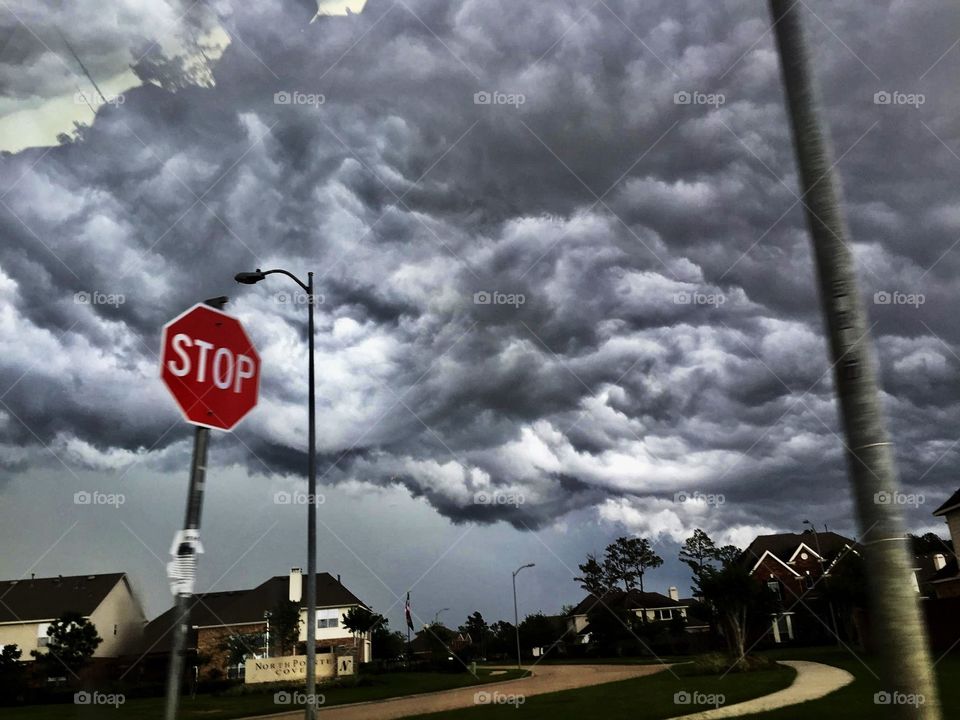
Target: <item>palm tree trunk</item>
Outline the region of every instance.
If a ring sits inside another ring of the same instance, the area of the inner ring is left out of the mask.
[[[917,706],[897,705],[898,717],[940,720],[940,707],[930,661],[926,630],[912,583],[911,564],[899,510],[894,502],[878,502],[878,498],[894,496],[899,485],[879,401],[864,308],[858,290],[834,173],[832,155],[819,118],[819,96],[812,79],[810,55],[799,16],[804,4],[791,0],[770,0],[791,124],[820,287],[821,300],[828,329],[843,428],[846,438],[849,470],[867,564],[872,616],[872,642],[880,657],[883,691],[922,695],[924,702]]]

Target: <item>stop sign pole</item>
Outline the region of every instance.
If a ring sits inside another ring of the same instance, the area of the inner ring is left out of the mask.
[[[202,549],[199,538],[210,428],[230,429],[255,404],[260,361],[237,321],[225,315],[220,319],[206,320],[206,325],[234,331],[234,340],[238,329],[242,339],[236,353],[221,345],[210,355],[215,346],[209,339],[191,336],[190,329],[203,328],[203,321],[192,320],[204,306],[198,305],[165,326],[162,354],[162,376],[188,421],[196,425],[194,446],[183,530],[177,533],[171,548],[172,561],[168,565],[168,574],[175,597],[174,625],[166,693],[165,720],[176,720],[179,702],[197,558]],[[204,304],[219,311],[227,301],[227,296],[207,299]],[[246,398],[239,401],[229,397],[229,392],[240,396],[244,380],[252,380],[253,393],[246,387]],[[189,347],[199,347],[196,360],[185,350]],[[194,381],[206,381],[208,387],[202,390]]]

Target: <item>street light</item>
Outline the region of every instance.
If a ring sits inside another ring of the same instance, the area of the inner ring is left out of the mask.
[[[804,519],[801,524],[809,525],[814,534],[818,557],[821,570],[821,578],[827,591],[828,603],[831,618],[832,630],[839,646],[841,644],[839,636],[832,598],[829,592],[829,586],[827,582],[826,570],[824,568],[822,553],[817,529],[810,520]]]
[[[439,624],[439,617],[442,612],[448,611],[451,609],[449,608],[443,608],[439,610],[438,610],[435,615],[434,624],[435,625]]]
[[[316,720],[316,706],[313,700],[316,695],[316,464],[314,362],[314,293],[313,272],[308,272],[308,280],[306,284],[290,272],[282,269],[263,271],[258,268],[253,272],[241,272],[234,276],[238,283],[252,285],[261,281],[268,275],[278,273],[288,276],[307,293],[309,362],[308,379],[308,512],[307,549],[308,553],[307,568],[307,661],[306,693],[308,701],[305,708],[305,720]]]
[[[517,666],[519,671],[521,668],[521,657],[519,633],[519,627],[517,603],[516,588],[516,576],[524,569],[534,567],[536,563],[530,563],[522,566],[513,572],[513,595],[515,615],[515,629],[518,665]]]

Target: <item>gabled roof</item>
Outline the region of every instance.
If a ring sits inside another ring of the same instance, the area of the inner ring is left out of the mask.
[[[75,612],[85,617],[90,616],[118,583],[126,580],[123,572],[110,574],[66,576],[0,581],[0,622],[36,622],[56,619],[66,612]]]
[[[630,591],[618,590],[610,590],[600,598],[594,595],[587,595],[568,615],[582,615],[586,614],[598,606],[618,610],[652,609],[684,606],[683,602],[655,592],[642,592],[636,589]]]
[[[933,512],[933,516],[943,516],[952,510],[960,508],[960,489],[958,489],[942,504]]]
[[[817,552],[805,542],[801,542],[796,548],[789,558],[788,562],[794,562],[798,554],[799,554],[805,551],[815,556],[819,559],[823,559],[821,555]]]
[[[837,533],[827,531],[815,533],[809,531],[802,533],[783,533],[757,536],[742,555],[742,561],[751,566],[761,557],[768,552],[784,563],[789,563],[794,553],[801,543],[815,549],[819,547],[819,551],[826,563],[830,562],[848,546],[855,546],[854,541]]]
[[[763,551],[763,554],[759,557],[754,565],[750,568],[750,574],[754,573],[757,569],[764,561],[768,557],[779,563],[794,575],[800,578],[800,574],[787,563],[790,561],[785,561],[768,549]]]
[[[194,627],[229,627],[263,622],[264,612],[273,610],[289,598],[289,576],[284,575],[273,577],[253,589],[194,594],[191,600],[190,625]],[[317,607],[346,607],[356,605],[368,607],[335,578],[328,573],[317,573]],[[148,623],[144,631],[144,648],[148,653],[169,650],[175,618],[175,606]],[[301,608],[305,607],[306,578],[304,578],[304,593]]]

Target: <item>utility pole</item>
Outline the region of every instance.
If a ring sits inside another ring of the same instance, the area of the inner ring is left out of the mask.
[[[849,472],[865,550],[872,619],[871,641],[880,656],[883,691],[908,693],[924,699],[918,705],[900,704],[894,706],[898,717],[922,720],[940,720],[941,712],[927,644],[927,633],[912,583],[911,563],[899,509],[894,502],[879,502],[882,497],[894,497],[899,487],[877,389],[865,311],[856,282],[853,259],[847,243],[848,234],[841,210],[831,150],[819,116],[819,93],[812,76],[810,54],[799,15],[804,4],[789,0],[768,0],[778,46],[790,120],[825,317],[829,337],[841,418],[846,440]]]
[[[190,606],[196,574],[197,554],[203,551],[199,541],[199,532],[204,491],[208,444],[210,432],[209,427],[197,426],[195,430],[195,439],[183,530],[177,534],[171,553],[175,559],[167,566],[172,589],[176,597],[174,617],[176,622],[172,642],[166,693],[165,720],[176,720],[180,696],[184,659],[190,619]],[[206,305],[219,309],[227,302],[226,296],[205,300]]]

